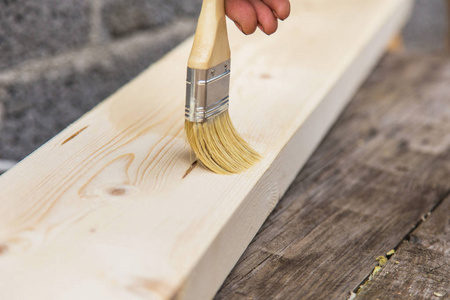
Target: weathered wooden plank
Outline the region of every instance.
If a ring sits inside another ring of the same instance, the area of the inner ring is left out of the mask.
[[[450,58],[389,55],[367,81],[299,175],[234,268],[217,295],[215,299],[344,299],[371,273],[377,263],[374,259],[397,246],[419,220],[447,195],[450,189],[450,94]]]
[[[365,284],[355,299],[450,299],[450,197],[447,197],[416,230],[414,230],[402,244],[397,251],[390,259],[384,268],[371,281]]]
[[[400,28],[409,13],[409,0],[320,0],[298,0],[293,3],[291,20],[282,23],[278,33],[270,38],[262,34],[246,37],[230,25],[233,59],[232,66],[231,115],[240,132],[263,156],[262,162],[244,174],[233,176],[220,176],[197,167],[185,176],[192,163],[183,132],[186,63],[192,41],[186,42],[0,178],[0,244],[3,250],[0,260],[0,299],[133,299],[138,298],[161,299],[204,299],[212,297],[265,219],[361,82],[370,71],[390,39]]]

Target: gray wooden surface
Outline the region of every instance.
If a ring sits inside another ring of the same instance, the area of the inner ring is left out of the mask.
[[[421,219],[436,208],[450,193],[450,58],[442,56],[427,57],[402,54],[389,54],[382,62],[361,89],[301,172],[230,274],[215,299],[345,299],[363,283],[378,263],[375,259],[392,249],[403,245]],[[416,289],[417,298],[426,297],[430,291],[449,283],[449,277],[430,277]],[[367,300],[383,294],[383,282],[367,291]],[[420,261],[424,264],[435,265],[426,258],[413,257],[405,258],[405,266]],[[432,227],[426,232],[430,235],[436,235],[439,227]],[[444,245],[448,246],[448,235],[443,235]],[[399,249],[398,256],[406,251]]]

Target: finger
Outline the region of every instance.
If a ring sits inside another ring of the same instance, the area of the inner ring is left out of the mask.
[[[271,9],[266,4],[259,0],[250,0],[254,7],[256,12],[258,23],[258,27],[264,32],[269,35],[274,33],[277,30],[278,26],[278,22]]]
[[[275,16],[276,17],[281,20],[285,20],[290,14],[290,4],[289,0],[262,0],[265,4],[271,8]]]
[[[237,27],[245,34],[251,34],[255,32],[257,25],[257,17],[255,9],[253,5],[247,0],[229,0],[225,2],[225,10],[228,17],[235,22]]]

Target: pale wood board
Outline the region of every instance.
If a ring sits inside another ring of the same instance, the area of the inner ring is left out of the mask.
[[[193,40],[187,41],[9,171],[0,177],[0,297],[7,299],[141,299],[200,299],[211,298],[261,225],[354,92],[373,66],[392,36],[400,29],[409,13],[411,1],[407,0],[321,0],[292,0],[292,14],[289,20],[282,23],[277,34],[270,38],[261,33],[246,38],[229,23],[232,54],[231,115],[239,131],[263,156],[262,162],[246,173],[232,176],[215,175],[199,167],[183,178],[192,161],[183,133],[183,124],[186,62]]]

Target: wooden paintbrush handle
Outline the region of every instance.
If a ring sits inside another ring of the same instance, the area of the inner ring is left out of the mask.
[[[194,69],[208,69],[217,65],[229,59],[231,55],[228,39],[225,13],[224,0],[203,0],[202,8],[199,19],[193,45],[188,62],[188,67]]]

